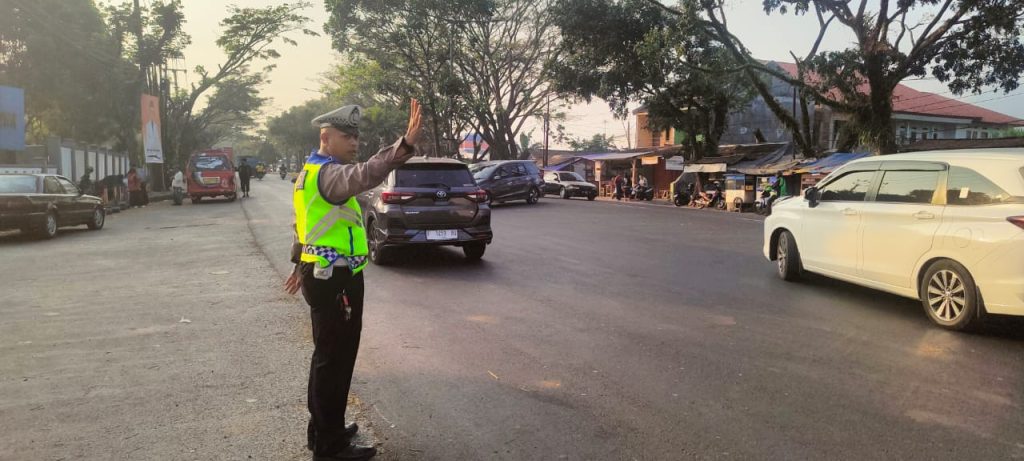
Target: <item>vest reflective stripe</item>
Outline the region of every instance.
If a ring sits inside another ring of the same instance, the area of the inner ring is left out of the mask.
[[[352,210],[341,207],[335,207],[311,228],[309,232],[306,236],[306,242],[312,242],[318,240],[329,230],[341,221],[360,227],[363,225],[361,217]]]
[[[368,252],[366,234],[363,223],[362,211],[355,197],[352,197],[342,205],[335,205],[326,201],[319,193],[319,173],[323,163],[313,162],[311,156],[311,161],[305,164],[299,178],[296,182],[293,194],[293,204],[296,215],[296,234],[301,244],[332,249],[343,257],[367,256]],[[318,262],[322,267],[333,262],[318,254],[303,252],[300,259],[305,262]],[[363,268],[352,268],[354,273]]]

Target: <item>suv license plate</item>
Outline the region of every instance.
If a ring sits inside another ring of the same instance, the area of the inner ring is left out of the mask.
[[[428,230],[426,232],[427,240],[454,240],[458,238],[458,230]]]

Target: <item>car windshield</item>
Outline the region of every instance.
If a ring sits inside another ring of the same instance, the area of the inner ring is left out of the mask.
[[[585,181],[581,176],[576,173],[572,172],[565,172],[559,173],[560,181],[572,181],[583,182]]]
[[[12,175],[8,176],[0,176],[0,193],[12,193],[16,194],[25,193],[33,193],[37,192],[36,187],[37,182],[35,176],[21,175]]]
[[[192,163],[194,168],[198,170],[215,171],[229,171],[233,169],[228,158],[223,156],[203,156],[201,157],[196,157]]]
[[[418,165],[413,167],[408,165],[396,171],[396,187],[403,188],[474,187],[475,183],[467,168],[460,166],[442,165],[436,166]]]

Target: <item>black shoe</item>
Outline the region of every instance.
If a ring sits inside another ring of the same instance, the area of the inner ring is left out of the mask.
[[[313,455],[313,461],[361,461],[368,460],[375,456],[377,452],[376,448],[371,446],[352,445],[350,445],[340,452],[330,456],[323,456]]]
[[[355,436],[359,429],[358,425],[354,422],[346,425],[343,430],[342,437],[346,438],[350,440]],[[307,447],[311,452],[313,449],[313,442],[312,423],[310,423],[310,428],[308,434]]]

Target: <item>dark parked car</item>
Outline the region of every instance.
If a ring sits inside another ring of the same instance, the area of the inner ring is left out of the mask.
[[[468,260],[479,260],[484,254],[486,245],[491,243],[493,235],[490,225],[490,209],[487,203],[488,194],[476,184],[467,166],[457,160],[416,157],[388,175],[382,185],[358,197],[364,210],[370,260],[377,264],[386,264],[395,250],[402,246],[421,245],[447,245],[461,247]]]
[[[91,229],[101,229],[105,221],[105,211],[100,198],[84,194],[73,182],[61,176],[48,174],[0,174],[0,230],[20,229],[24,233],[35,233],[45,238],[53,238],[57,233],[58,227],[81,225],[85,224]]]
[[[584,197],[591,201],[595,199],[597,195],[597,187],[593,184],[587,181],[578,174],[574,172],[546,172],[544,179],[544,192],[558,195],[564,199],[568,199],[574,197]]]
[[[479,186],[488,192],[489,196],[488,203],[518,200],[524,200],[529,204],[535,204],[543,194],[544,181],[542,173],[532,161],[524,161],[512,160],[508,161],[494,161],[478,163],[471,166],[474,178]]]

